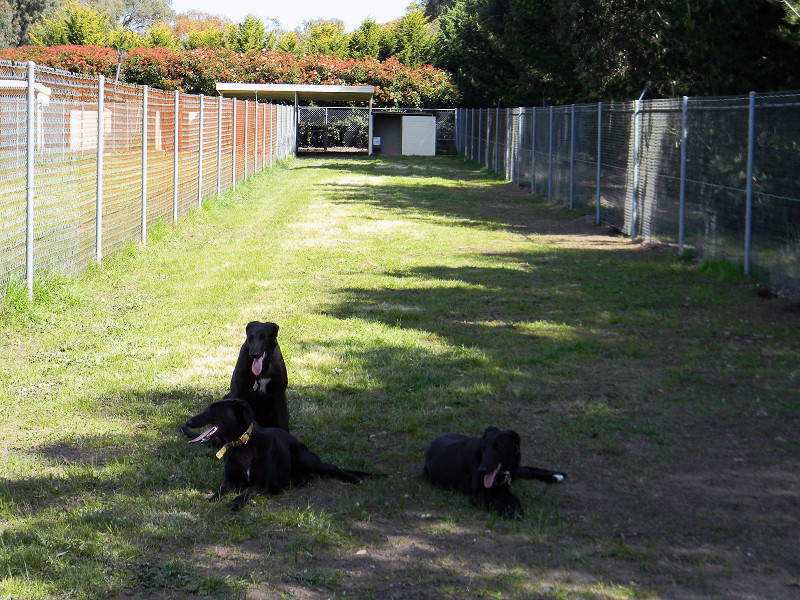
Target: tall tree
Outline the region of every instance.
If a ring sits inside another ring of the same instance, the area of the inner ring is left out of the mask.
[[[336,56],[343,58],[347,57],[349,46],[349,37],[345,32],[344,23],[337,19],[316,19],[303,22],[303,46],[306,54],[322,54]]]
[[[229,39],[228,44],[231,49],[238,52],[247,52],[253,50],[264,50],[267,46],[267,37],[264,23],[256,16],[251,14],[246,16],[242,22],[235,26],[231,26],[229,33]]]
[[[429,26],[428,19],[423,9],[417,3],[412,3],[408,7],[404,16],[397,21],[393,31],[395,38],[394,43],[393,56],[405,64],[411,66],[418,66],[423,63],[430,62],[433,55],[433,48],[434,28]]]
[[[551,104],[568,100],[573,96],[573,58],[566,43],[554,33],[555,16],[552,5],[559,0],[457,0],[453,7],[445,11],[439,19],[439,35],[436,41],[437,65],[452,72],[464,96],[471,105],[491,106],[499,103],[506,106],[537,103],[541,100]]]
[[[0,0],[0,45],[5,46],[16,46],[29,43],[29,33],[30,27],[44,16],[48,16],[54,11],[56,7],[64,3],[63,0]]]
[[[46,18],[32,27],[29,34],[31,40],[34,44],[46,46],[59,45],[104,45],[109,42],[109,36],[111,32],[111,26],[107,15],[99,12],[92,7],[80,4],[74,0],[70,0],[68,4],[55,12],[52,17]]]
[[[367,18],[361,24],[350,36],[349,45],[349,53],[351,57],[358,58],[378,58],[380,50],[380,27],[374,19]]]
[[[455,5],[456,0],[422,0],[421,4],[424,9],[426,15],[431,18],[434,19],[438,18],[444,11]]]
[[[158,22],[172,20],[174,13],[171,8],[171,0],[92,0],[93,5],[100,11],[106,13],[113,24],[118,25],[126,29],[140,33],[145,32]]]

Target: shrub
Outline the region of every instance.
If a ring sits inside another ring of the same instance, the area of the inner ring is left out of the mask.
[[[298,58],[292,54],[267,51],[235,52],[228,49],[203,47],[190,50],[176,50],[164,47],[145,48],[139,47],[128,52],[123,58],[121,79],[129,83],[144,84],[163,89],[180,89],[186,92],[216,95],[215,82],[237,82],[356,85],[375,85],[375,105],[381,107],[454,107],[461,101],[449,73],[426,64],[417,68],[408,67],[392,57],[382,62],[376,59],[342,59],[334,56],[314,55]],[[40,64],[84,74],[114,76],[118,52],[112,49],[94,46],[58,46],[48,47],[26,46],[0,50],[0,59],[22,61],[33,60]]]

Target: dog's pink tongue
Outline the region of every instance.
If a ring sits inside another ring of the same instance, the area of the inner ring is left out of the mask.
[[[263,364],[265,353],[258,358],[254,360],[252,364],[252,372],[256,377],[262,372]]]
[[[501,465],[498,464],[497,468],[491,473],[484,475],[484,485],[487,489],[491,488],[494,482],[496,476],[500,469]]]
[[[212,426],[197,437],[189,441],[188,443],[202,443],[206,441],[217,431],[218,427],[216,426]]]

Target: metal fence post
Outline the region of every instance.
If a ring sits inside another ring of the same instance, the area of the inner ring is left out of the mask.
[[[143,85],[143,108],[142,131],[142,172],[141,176],[142,194],[142,202],[141,213],[142,217],[141,226],[141,241],[143,246],[146,246],[147,226],[147,187],[148,183],[147,178],[148,142],[148,85]]]
[[[536,131],[537,125],[536,112],[536,108],[532,106],[531,148],[531,194],[535,193],[535,166],[536,144]]]
[[[635,241],[638,223],[638,208],[637,203],[639,187],[640,157],[639,147],[641,143],[641,132],[640,128],[641,124],[640,115],[640,100],[636,100],[634,106],[634,155],[633,168],[634,168],[631,198],[631,215],[630,238]]]
[[[753,90],[749,97],[748,132],[747,164],[746,199],[745,245],[744,262],[744,273],[750,275],[750,264],[752,221],[753,185],[754,148],[755,126],[755,99],[756,95]]]
[[[475,136],[475,110],[471,108],[467,108],[467,119],[469,123],[469,128],[467,131],[467,158],[472,158],[473,137]]]
[[[216,165],[217,169],[216,176],[216,182],[217,196],[221,195],[221,176],[222,168],[221,164],[222,142],[222,96],[218,96],[217,109],[217,156]]]
[[[454,117],[455,121],[455,133],[456,139],[455,141],[456,145],[457,153],[462,153],[460,145],[461,133],[459,128],[461,123],[460,116],[460,109],[456,109]]]
[[[270,104],[269,116],[270,130],[270,154],[269,163],[271,168],[274,163],[274,149],[275,137],[273,127],[274,127],[273,120],[274,109],[274,105]]]
[[[176,90],[174,96],[174,130],[173,135],[174,139],[173,182],[173,222],[177,223],[178,219],[179,205],[179,138],[180,116],[180,92]]]
[[[35,64],[32,60],[27,65],[27,78],[26,101],[27,108],[26,121],[26,283],[29,300],[33,301],[33,257],[34,247],[33,242],[34,208],[34,175],[35,153]]]
[[[103,164],[104,142],[104,89],[105,77],[99,74],[98,81],[98,113],[97,136],[96,182],[96,259],[99,264],[102,259],[102,222],[103,200]]]
[[[485,167],[487,170],[490,168],[489,161],[489,152],[491,140],[491,126],[490,119],[491,109],[487,108],[486,111],[487,118],[486,119],[486,146],[484,160],[485,158]]]
[[[198,207],[202,207],[202,196],[203,174],[203,150],[204,106],[204,95],[200,93],[199,130],[198,168]]]
[[[518,107],[519,114],[517,134],[516,159],[517,184],[520,188],[522,184],[521,171],[521,158],[523,145],[524,119],[525,116],[524,107]]]
[[[232,162],[232,188],[235,192],[236,186],[236,99],[232,97],[233,115],[233,125]]]
[[[482,109],[477,109],[478,115],[478,121],[477,140],[478,144],[477,153],[477,162],[481,165],[481,149],[483,145],[481,137],[483,132],[482,113]]]
[[[685,194],[686,172],[688,129],[688,97],[683,95],[682,104],[681,146],[680,180],[679,197],[679,234],[678,247],[679,255],[683,253],[685,230]]]
[[[600,225],[601,219],[601,175],[602,153],[602,125],[603,103],[599,101],[598,106],[598,119],[597,124],[598,128],[597,147],[596,187],[596,224]]]
[[[569,207],[571,211],[574,207],[574,165],[575,143],[575,136],[574,132],[575,128],[575,104],[571,104],[570,131],[570,169],[569,192]]]
[[[548,193],[547,197],[549,203],[552,199],[552,195],[553,151],[553,117],[554,111],[553,106],[550,106],[549,111],[549,144],[548,183]]]
[[[500,134],[499,127],[499,120],[500,110],[498,106],[495,111],[495,153],[494,170],[496,174],[499,174],[499,138]]]
[[[505,112],[505,141],[504,164],[504,174],[506,180],[513,181],[513,170],[511,167],[511,154],[514,142],[513,137],[514,132],[513,123],[513,116],[510,109],[508,107]]]

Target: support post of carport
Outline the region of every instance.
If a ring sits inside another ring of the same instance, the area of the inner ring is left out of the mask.
[[[294,130],[295,134],[294,145],[294,153],[296,157],[298,152],[299,128],[299,113],[298,94],[295,90],[295,101],[294,108],[295,106],[294,117]]]
[[[373,143],[372,139],[373,133],[373,121],[372,116],[373,100],[371,96],[369,101],[368,124],[368,155],[372,155],[373,151]]]

